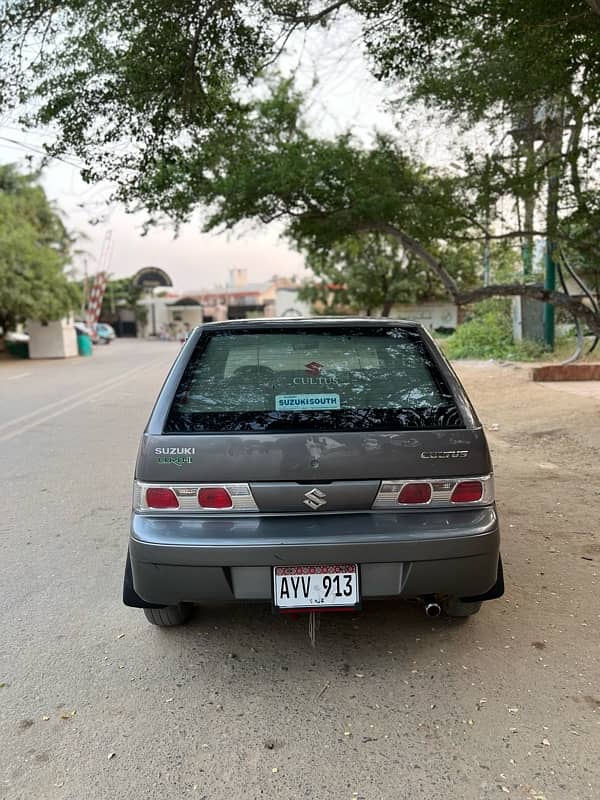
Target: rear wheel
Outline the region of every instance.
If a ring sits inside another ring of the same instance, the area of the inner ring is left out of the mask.
[[[479,612],[482,604],[481,601],[471,602],[463,602],[458,597],[452,596],[441,602],[443,611],[447,616],[454,617],[461,617],[463,618],[471,616]]]
[[[170,627],[183,624],[188,621],[192,614],[192,606],[189,604],[179,604],[177,605],[167,606],[160,608],[143,608],[147,621],[154,625],[162,627]]]

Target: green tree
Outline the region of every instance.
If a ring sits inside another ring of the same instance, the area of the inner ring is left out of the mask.
[[[466,158],[464,164],[479,181],[481,191],[486,178],[491,199],[503,195],[523,203],[522,234],[531,237],[537,203],[538,217],[545,211],[541,202],[549,176],[558,177],[561,226],[554,233],[568,240],[569,218],[574,214],[579,218],[598,214],[597,188],[598,177],[593,168],[600,155],[600,18],[593,5],[582,0],[466,0],[453,4],[452,14],[443,4],[391,0],[365,15],[365,38],[377,76],[409,86],[408,102],[422,101],[467,127],[476,122],[485,122],[491,134],[485,159]]]
[[[70,262],[72,241],[57,211],[52,207],[38,181],[38,173],[21,174],[12,166],[0,166],[0,327],[5,334],[19,322],[29,318],[46,321],[58,319],[77,306],[79,298],[77,287],[64,273]]]
[[[111,279],[107,282],[106,289],[103,298],[100,317],[105,320],[115,320],[117,310],[125,308],[134,312],[138,320],[143,321],[147,314],[146,308],[137,305],[143,294],[143,289],[134,286],[131,276],[126,278]]]
[[[362,236],[348,237],[332,244],[330,248],[307,254],[305,263],[319,280],[303,288],[302,297],[328,312],[335,314],[364,311],[369,315],[379,312],[381,316],[388,317],[395,302],[413,302],[417,292],[416,281],[415,258],[406,256],[396,241],[379,234],[366,234]]]
[[[376,3],[351,1],[319,7],[317,3],[288,2],[282,12],[290,24],[334,24],[339,8],[351,8],[362,17],[364,40],[376,76],[401,90],[396,109],[402,113],[406,106],[424,103],[429,109],[469,130],[474,123],[484,123],[488,139],[477,148],[456,153],[465,182],[477,198],[477,221],[483,237],[502,227],[498,235],[521,242],[524,272],[531,277],[535,238],[549,237],[559,245],[560,262],[576,264],[598,297],[598,272],[594,267],[599,246],[600,192],[597,164],[600,157],[600,6],[597,0],[464,0],[450,4],[394,0]],[[497,214],[501,204],[505,213]]]
[[[28,104],[27,123],[53,127],[57,138],[47,144],[50,154],[71,153],[84,160],[83,177],[90,182],[106,177],[116,182],[118,199],[136,202],[140,195],[145,195],[145,175],[149,169],[167,192],[177,171],[185,167],[185,154],[201,150],[207,133],[238,111],[237,93],[246,94],[273,51],[274,39],[269,33],[271,13],[257,0],[246,2],[202,0],[64,0],[12,0],[4,5],[0,19],[0,103],[4,110]]]
[[[555,304],[586,321],[592,331],[600,331],[600,316],[584,303],[559,291],[551,291],[538,284],[525,284],[513,281],[471,288],[463,276],[450,270],[452,248],[482,240],[478,212],[479,199],[466,182],[426,167],[406,154],[394,137],[378,134],[371,147],[364,147],[348,133],[329,140],[311,136],[302,121],[302,100],[285,81],[267,99],[248,104],[241,123],[219,131],[219,137],[208,144],[196,160],[191,160],[169,196],[161,198],[167,202],[166,211],[184,220],[200,200],[210,209],[205,229],[229,228],[246,219],[267,223],[277,219],[286,221],[286,235],[301,250],[323,255],[336,243],[352,236],[368,233],[384,234],[394,239],[405,253],[415,256],[443,287],[459,306],[494,296],[526,296]]]
[[[333,243],[329,248],[306,253],[306,263],[318,280],[304,287],[302,297],[329,313],[365,312],[369,315],[378,313],[387,318],[395,304],[411,303],[447,297],[443,287],[411,252],[406,253],[397,240],[387,235],[373,233],[349,237]],[[476,282],[477,255],[473,246],[464,245],[458,248],[445,247],[444,258],[450,272],[456,276],[460,275],[464,285],[471,286]]]
[[[407,0],[334,0],[329,4],[307,0],[256,0],[252,3],[187,0],[177,4],[156,0],[141,4],[135,0],[11,0],[0,24],[0,100],[4,109],[29,101],[31,124],[53,125],[59,136],[49,147],[52,154],[71,152],[83,160],[86,180],[107,177],[117,181],[117,198],[148,210],[150,224],[163,213],[178,223],[200,206],[210,207],[207,227],[231,226],[242,220],[286,220],[288,236],[301,248],[319,249],[349,236],[375,232],[391,236],[431,272],[456,302],[463,303],[495,295],[525,295],[570,309],[598,332],[600,317],[584,304],[536,284],[509,283],[468,290],[452,276],[438,250],[446,242],[456,244],[494,236],[533,237],[529,200],[528,222],[495,235],[490,229],[501,197],[530,198],[558,166],[570,165],[569,194],[584,215],[594,197],[593,186],[581,181],[586,154],[584,131],[595,130],[599,16],[582,0],[463,0],[453,5]],[[556,112],[543,133],[552,143],[539,158],[507,160],[499,149],[481,160],[478,153],[464,155],[465,174],[461,184],[414,161],[389,137],[378,136],[370,147],[362,147],[348,134],[328,141],[309,136],[301,124],[299,97],[280,85],[265,99],[254,101],[258,77],[280,56],[289,33],[300,26],[334,23],[338,9],[350,8],[364,19],[364,40],[380,78],[408,81],[414,97],[453,111],[464,109],[463,120],[489,117],[505,104],[511,113],[558,101],[561,131],[572,120],[568,157],[556,143]]]

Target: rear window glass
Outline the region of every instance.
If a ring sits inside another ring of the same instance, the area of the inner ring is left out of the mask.
[[[323,328],[291,330],[287,328],[253,330],[217,331],[203,334],[180,382],[165,428],[167,433],[192,432],[358,431],[459,428],[463,424],[453,399],[434,364],[419,333],[413,330],[396,327]]]

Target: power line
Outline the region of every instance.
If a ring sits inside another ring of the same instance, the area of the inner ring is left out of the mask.
[[[79,170],[85,166],[81,163],[76,163],[60,156],[50,154],[41,148],[37,146],[22,142],[12,138],[0,135],[0,140],[7,142],[42,157],[60,161]]]

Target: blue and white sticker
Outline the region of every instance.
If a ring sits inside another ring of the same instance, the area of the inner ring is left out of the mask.
[[[275,398],[275,411],[281,411],[329,410],[340,409],[340,396],[337,394],[290,394],[288,395],[277,395]]]

